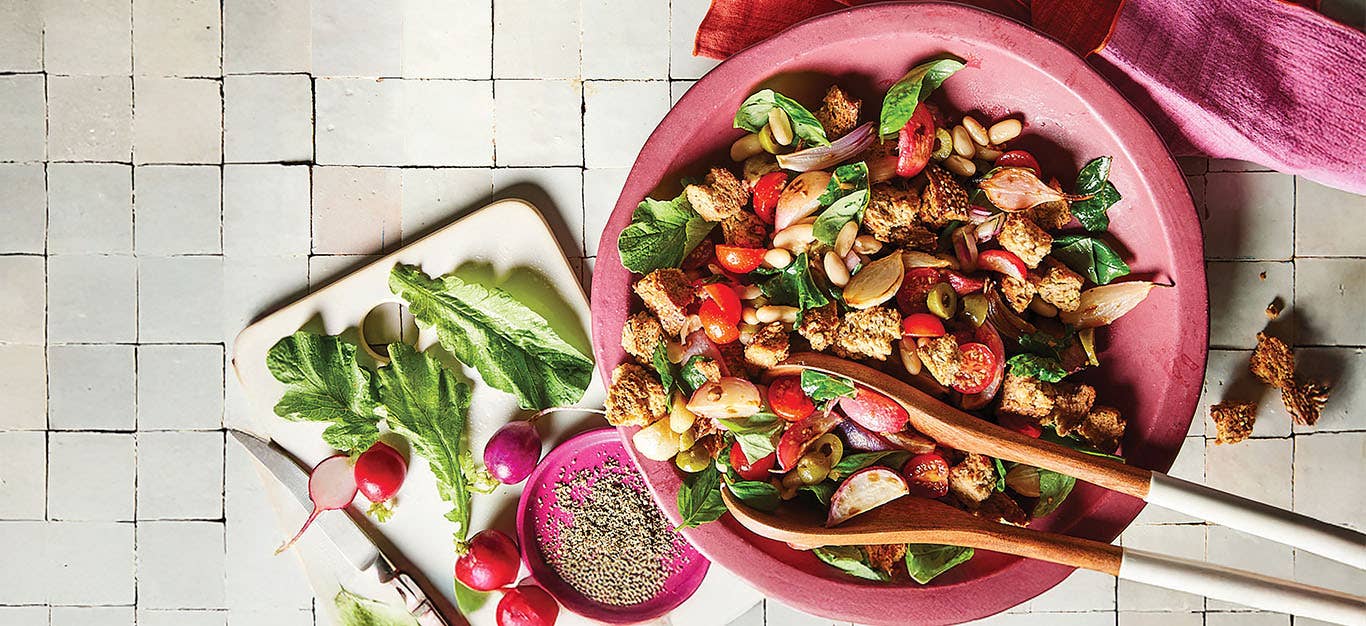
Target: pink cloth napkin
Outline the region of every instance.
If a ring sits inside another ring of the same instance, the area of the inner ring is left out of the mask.
[[[1362,195],[1366,190],[1366,36],[1304,7],[1279,0],[1120,0],[1037,0],[1032,7],[1020,0],[970,0],[966,2],[1019,19],[1041,25],[1072,24],[1103,35],[1108,24],[1108,40],[1097,36],[1099,50],[1087,56],[1088,62],[1149,118],[1177,156],[1203,156],[1247,160]],[[843,7],[833,0],[714,0],[697,33],[696,54],[717,58],[725,57],[800,20]],[[1080,49],[1075,31],[1050,33]],[[1052,14],[1039,14],[1045,4]]]

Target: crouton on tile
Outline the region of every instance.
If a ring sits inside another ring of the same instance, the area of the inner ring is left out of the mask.
[[[1215,444],[1232,444],[1240,442],[1250,437],[1254,428],[1256,417],[1256,402],[1237,402],[1227,401],[1211,405],[1209,409],[1210,415],[1216,426],[1217,436]]]
[[[687,319],[685,308],[695,300],[695,291],[684,272],[673,268],[665,268],[653,271],[635,284],[634,291],[643,301],[646,307],[656,315],[664,331],[671,336],[679,336],[685,328]]]
[[[1293,354],[1287,344],[1280,339],[1263,333],[1258,333],[1256,346],[1251,356],[1249,367],[1250,371],[1265,384],[1278,387],[1293,379],[1295,366]]]

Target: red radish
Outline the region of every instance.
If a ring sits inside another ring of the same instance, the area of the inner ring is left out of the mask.
[[[491,474],[501,482],[509,485],[516,484],[527,478],[539,460],[542,447],[542,441],[535,427],[534,418],[530,420],[520,420],[507,423],[491,437],[484,450],[484,463]]]
[[[377,442],[358,457],[354,466],[355,481],[361,494],[371,501],[372,505],[367,512],[383,523],[392,515],[391,499],[396,495],[402,486],[406,475],[407,465],[402,455],[392,447],[382,442]]]
[[[790,425],[780,438],[776,448],[777,459],[780,467],[786,470],[793,468],[797,461],[818,438],[834,429],[842,419],[828,411],[822,411]]]
[[[549,593],[537,586],[530,584],[522,584],[505,592],[497,607],[496,616],[497,626],[552,626],[556,621],[559,611],[559,605]]]
[[[520,567],[520,554],[516,543],[503,532],[493,529],[485,529],[470,539],[465,553],[459,556],[455,566],[455,578],[466,586],[477,591],[489,591],[510,585],[515,581]]]
[[[278,555],[291,547],[323,511],[345,509],[354,499],[358,489],[355,473],[347,455],[335,455],[320,462],[311,471],[308,485],[310,498],[314,505],[312,512],[297,533],[274,552]]]
[[[977,263],[979,267],[1005,275],[1020,280],[1025,280],[1027,268],[1022,259],[1013,253],[1005,250],[996,249],[982,252],[978,256]]]
[[[918,105],[904,127],[898,132],[898,160],[895,173],[902,177],[911,177],[920,173],[928,163],[934,147],[935,139],[935,128],[933,115],[929,107],[922,103]]]
[[[865,428],[877,433],[888,433],[902,430],[910,419],[906,409],[890,398],[859,385],[855,397],[842,397],[839,401],[839,407],[849,418]]]
[[[906,477],[909,490],[912,495],[928,498],[937,498],[945,496],[948,492],[948,482],[950,470],[948,463],[942,455],[935,453],[924,453],[911,458],[903,467],[902,472]]]
[[[906,480],[894,471],[884,467],[869,467],[854,473],[845,480],[831,497],[830,506],[826,523],[827,527],[835,526],[855,516],[908,494],[909,490]]]
[[[1037,161],[1030,153],[1023,150],[1012,150],[1004,153],[995,160],[994,167],[1023,167],[1033,170],[1036,176],[1041,176],[1041,169]]]
[[[951,237],[956,257],[961,268],[965,271],[973,271],[977,269],[979,255],[976,243],[976,232],[974,227],[970,225],[965,225],[952,232]]]
[[[851,420],[843,420],[837,425],[836,430],[845,442],[846,448],[864,451],[880,451],[895,450],[899,448],[883,437],[860,426]]]

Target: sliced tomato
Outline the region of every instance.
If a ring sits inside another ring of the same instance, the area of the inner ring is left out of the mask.
[[[898,159],[896,171],[897,175],[903,177],[911,177],[920,173],[928,163],[933,150],[935,139],[935,129],[933,115],[929,107],[922,103],[917,106],[908,122],[898,133]]]
[[[967,343],[959,346],[960,354],[960,365],[957,376],[952,386],[956,390],[963,394],[976,394],[987,388],[991,381],[999,362],[996,356],[989,347],[981,343]]]
[[[920,312],[928,313],[927,295],[934,285],[940,282],[939,271],[935,268],[920,267],[908,270],[896,297],[900,312],[904,315]]]
[[[1019,256],[1009,251],[1001,249],[994,249],[981,252],[978,257],[977,263],[980,268],[999,273],[1021,281],[1026,280],[1027,267]]]
[[[1032,438],[1039,438],[1042,434],[1042,429],[1039,424],[1025,417],[1008,413],[998,413],[998,423],[1005,428],[1025,435]]]
[[[725,269],[736,274],[746,274],[758,268],[762,263],[766,250],[762,248],[752,248],[724,245],[716,245],[715,250],[718,263]]]
[[[1032,169],[1037,176],[1042,176],[1041,169],[1037,161],[1029,152],[1022,150],[1011,150],[1002,154],[993,164],[997,167],[1022,167]]]
[[[774,224],[775,211],[778,200],[789,176],[784,172],[779,171],[765,174],[756,181],[753,192],[753,205],[755,214],[763,221],[768,224]]]
[[[737,293],[731,286],[721,283],[712,283],[703,285],[702,289],[706,297],[716,304],[723,318],[731,324],[738,324],[742,315],[742,305]]]
[[[877,433],[890,433],[902,430],[909,421],[909,415],[903,406],[890,398],[863,386],[858,386],[854,397],[840,397],[839,408],[852,420],[861,426]]]
[[[947,332],[941,319],[931,313],[912,313],[904,318],[902,324],[903,336],[914,337],[941,337]]]
[[[770,471],[776,463],[776,452],[768,455],[750,463],[738,443],[732,445],[729,460],[731,466],[744,480],[764,480],[770,477]]]
[[[801,386],[799,376],[782,376],[773,380],[768,389],[768,400],[771,411],[788,421],[795,422],[808,416],[815,411],[815,404],[805,393]]]
[[[932,498],[938,498],[947,495],[948,491],[949,467],[948,463],[944,457],[937,453],[926,453],[917,455],[909,459],[903,467],[902,472],[906,478],[911,495],[919,497]]]
[[[739,331],[735,321],[730,321],[729,317],[715,301],[709,299],[701,304],[698,313],[707,337],[717,344],[728,344],[739,338]]]
[[[959,295],[964,295],[975,292],[982,291],[985,287],[985,280],[980,278],[971,277],[956,271],[946,269],[941,271],[942,276]]]

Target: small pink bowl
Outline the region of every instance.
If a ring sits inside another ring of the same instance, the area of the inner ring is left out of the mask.
[[[604,604],[586,597],[560,578],[544,558],[538,538],[538,529],[545,529],[553,518],[564,514],[555,503],[555,488],[563,470],[583,470],[600,466],[609,459],[615,459],[623,471],[638,475],[636,466],[614,429],[604,428],[582,433],[560,444],[542,459],[527,481],[520,499],[516,526],[519,544],[522,548],[523,560],[530,570],[532,578],[570,611],[593,620],[615,624],[637,623],[653,619],[668,613],[692,596],[701,584],[709,568],[710,562],[685,541],[682,552],[672,563],[674,572],[666,582],[662,593],[643,603],[624,607]]]
[[[733,111],[753,91],[770,86],[808,103],[819,102],[821,93],[835,78],[875,111],[886,88],[918,61],[947,52],[965,59],[968,66],[946,82],[940,95],[951,109],[974,113],[980,122],[1010,114],[1022,116],[1027,128],[1018,143],[1036,156],[1047,172],[1058,172],[1065,185],[1085,161],[1100,155],[1114,156],[1111,178],[1125,199],[1110,211],[1112,235],[1138,278],[1175,285],[1154,290],[1145,302],[1102,334],[1102,366],[1085,381],[1097,386],[1100,403],[1119,407],[1130,423],[1122,447],[1130,464],[1163,471],[1171,465],[1188,430],[1201,388],[1207,350],[1208,312],[1201,225],[1179,168],[1147,121],[1081,59],[1056,42],[1006,18],[960,4],[882,2],[811,19],[733,56],[692,87],[653,132],[637,159],[602,236],[592,284],[593,344],[603,380],[626,358],[620,344],[621,328],[632,307],[631,274],[621,266],[616,241],[642,197],[673,198],[681,175],[698,176],[709,163],[730,163],[726,150],[742,133],[732,128]],[[686,532],[699,551],[770,596],[805,611],[840,621],[867,624],[944,624],[979,619],[1024,602],[1055,585],[1071,572],[1070,568],[980,551],[974,559],[925,585],[872,583],[855,579],[819,562],[814,556],[750,534],[729,517]],[[1080,483],[1062,507],[1033,527],[1106,541],[1114,539],[1142,509],[1142,501]],[[637,459],[662,508],[677,522],[676,495],[682,484],[672,464]],[[621,429],[623,440],[635,429]]]

